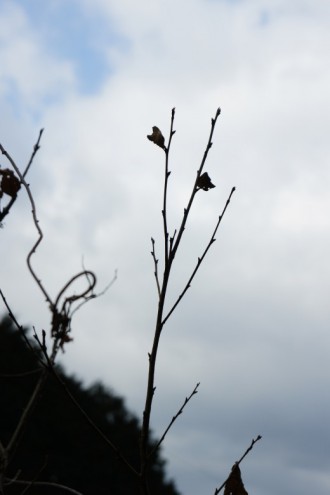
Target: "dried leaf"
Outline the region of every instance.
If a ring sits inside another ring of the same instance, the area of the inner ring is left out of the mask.
[[[165,141],[164,137],[161,132],[159,128],[155,126],[153,126],[152,130],[153,130],[152,134],[147,136],[148,139],[153,142],[160,147],[165,150]]]
[[[0,198],[4,192],[5,193],[11,197],[16,197],[17,193],[21,186],[19,179],[15,176],[12,170],[8,169],[2,169],[4,170],[0,170],[0,175],[2,175],[2,179],[0,185]]]
[[[225,485],[224,494],[225,495],[248,495],[248,493],[245,489],[241,476],[240,468],[239,467],[237,463],[235,463],[232,468],[232,470],[230,475]]]
[[[207,172],[205,172],[198,178],[196,186],[197,188],[202,189],[207,192],[210,188],[214,188],[215,186],[216,185],[212,184],[211,180]]]

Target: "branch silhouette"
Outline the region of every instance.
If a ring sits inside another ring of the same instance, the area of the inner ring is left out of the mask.
[[[247,455],[252,449],[257,442],[263,438],[261,437],[263,436],[259,435],[254,439],[252,439],[252,441],[250,445],[245,452],[237,462],[235,462],[232,469],[236,466],[239,466],[240,464]],[[231,473],[230,473],[227,478],[222,484],[220,487],[215,489],[214,495],[218,495],[220,492],[226,485],[231,476]]]
[[[210,240],[195,268],[185,288],[168,314],[164,318],[164,309],[167,296],[168,285],[174,260],[181,242],[191,208],[197,193],[201,188],[205,190],[214,187],[206,173],[201,182],[201,175],[210,150],[212,146],[212,140],[216,123],[221,111],[219,107],[215,113],[215,117],[211,119],[211,129],[205,150],[193,184],[192,191],[183,215],[179,229],[174,231],[173,237],[169,238],[167,219],[167,201],[169,170],[169,155],[173,136],[175,132],[173,128],[174,124],[175,110],[173,107],[171,115],[170,133],[167,146],[164,145],[164,138],[158,127],[154,126],[152,135],[147,138],[165,150],[165,168],[162,217],[163,215],[164,257],[164,270],[161,282],[158,275],[158,260],[155,253],[155,242],[152,237],[152,254],[155,270],[155,275],[159,299],[152,348],[149,354],[149,367],[145,403],[143,413],[140,439],[141,485],[141,490],[144,495],[148,495],[149,491],[147,477],[150,455],[148,451],[148,442],[150,431],[150,422],[153,399],[155,391],[155,371],[160,338],[163,328],[169,317],[174,311],[185,294],[199,267],[206,255],[211,245],[215,240],[215,236],[235,188],[231,191],[223,211],[219,218]],[[176,414],[165,433],[165,436],[172,425],[180,414]]]
[[[27,174],[33,162],[35,156],[37,152],[40,148],[40,143],[41,139],[44,129],[39,130],[39,135],[37,141],[34,146],[33,150],[28,163],[23,173],[24,178]],[[17,198],[17,195],[13,195],[7,205],[0,211],[0,226],[2,221],[7,215],[8,215],[11,209]],[[4,148],[3,148],[0,143],[0,149],[2,153],[6,156],[6,153],[4,153]]]

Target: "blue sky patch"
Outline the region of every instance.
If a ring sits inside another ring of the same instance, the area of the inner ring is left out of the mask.
[[[78,83],[79,90],[88,94],[97,92],[106,78],[113,72],[114,68],[107,56],[105,48],[114,44],[120,50],[127,50],[127,41],[118,33],[108,17],[104,18],[95,11],[90,16],[76,1],[60,0],[53,1],[33,0],[27,2],[23,0],[17,0],[17,4],[23,9],[33,27],[40,33],[49,53],[61,59],[68,60],[73,64]]]

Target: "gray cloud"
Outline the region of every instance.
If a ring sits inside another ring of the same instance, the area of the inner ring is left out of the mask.
[[[80,94],[74,64],[49,53],[42,44],[42,34],[33,31],[19,1],[3,11],[1,57],[5,61],[0,78],[1,141],[22,165],[26,163],[40,127],[46,127],[41,149],[29,177],[46,239],[35,258],[35,265],[53,295],[83,263],[96,271],[102,289],[118,267],[120,276],[108,294],[84,307],[74,322],[74,341],[61,360],[68,369],[90,382],[100,377],[125,396],[131,409],[141,413],[146,382],[147,353],[150,349],[157,301],[149,239],[154,235],[159,256],[162,250],[161,201],[163,169],[162,152],[145,138],[155,124],[168,135],[171,107],[177,107],[171,166],[169,219],[172,231],[178,225],[206,144],[211,118],[220,104],[222,111],[206,169],[217,187],[206,194],[199,194],[176,262],[168,307],[179,294],[212,231],[232,186],[238,186],[214,245],[183,302],[166,326],[161,342],[153,424],[154,432],[159,435],[198,380],[201,389],[169,435],[164,450],[182,493],[213,493],[225,478],[231,466],[258,433],[264,436],[241,467],[249,494],[329,493],[328,401],[329,243],[329,153],[328,136],[329,72],[328,67],[329,13],[324,2],[188,2],[100,2],[82,2],[86,14],[91,8],[113,24],[126,46],[102,48],[115,67],[96,94]],[[50,319],[38,290],[27,273],[24,258],[35,238],[28,201],[22,196],[1,232],[1,286],[22,322],[47,329]],[[8,86],[15,88],[14,97],[8,98]]]

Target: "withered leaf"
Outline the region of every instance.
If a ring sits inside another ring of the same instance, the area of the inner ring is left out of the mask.
[[[216,186],[212,183],[210,178],[207,172],[204,172],[198,179],[196,185],[197,188],[202,189],[205,191],[207,191],[210,189],[215,187]]]
[[[151,135],[147,135],[147,138],[151,141],[153,142],[160,147],[165,150],[165,140],[160,130],[157,126],[153,126],[152,129],[153,131]]]
[[[0,176],[2,176],[2,178],[0,184],[0,194],[5,193],[11,197],[16,197],[17,193],[21,186],[21,184],[19,180],[14,174],[12,170],[8,169],[2,169],[4,170],[0,170]]]
[[[224,494],[225,495],[248,495],[248,493],[245,488],[242,480],[241,475],[240,469],[237,463],[235,463],[232,468],[231,473],[225,485]]]

